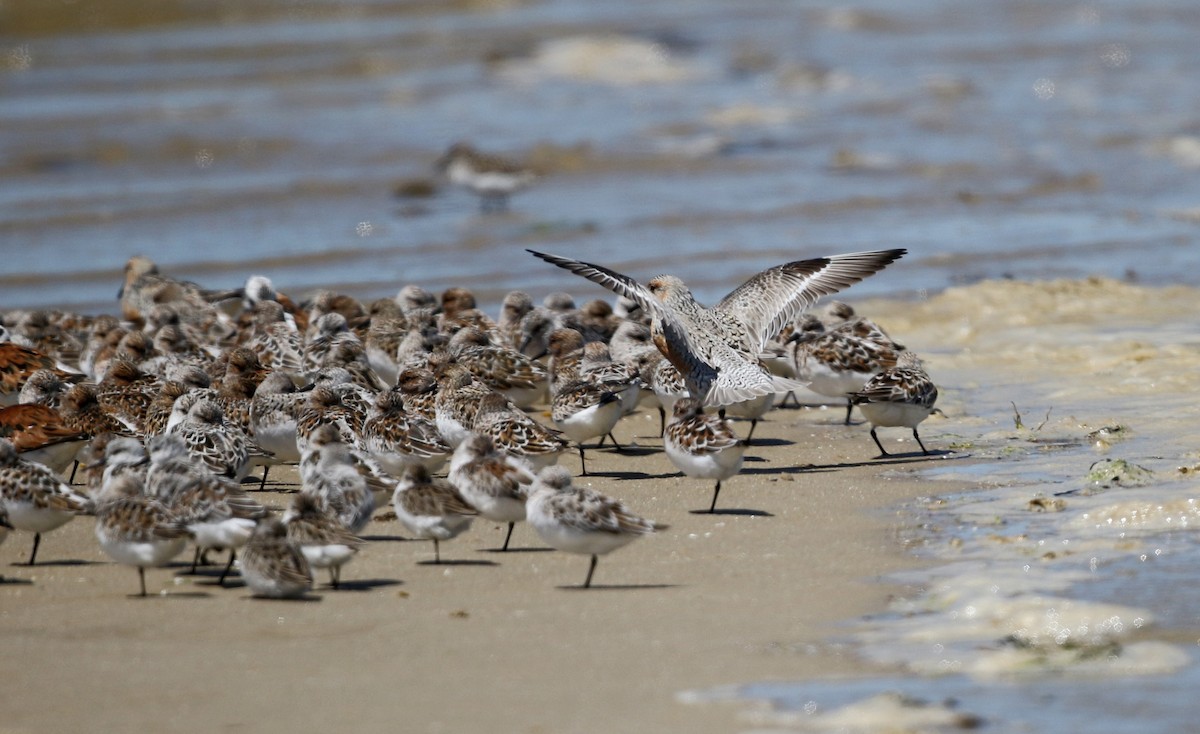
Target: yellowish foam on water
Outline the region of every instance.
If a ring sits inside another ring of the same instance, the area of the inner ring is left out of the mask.
[[[1165,498],[1157,496],[1152,499],[1136,498],[1122,500],[1081,514],[1071,521],[1071,527],[1096,531],[1103,533],[1110,532],[1123,534],[1132,530],[1146,532],[1176,530],[1180,531],[1200,528],[1200,506],[1195,497],[1181,497]]]
[[[948,478],[975,477],[985,492],[928,504],[931,528],[952,530],[925,548],[948,563],[917,582],[924,591],[893,606],[900,618],[869,628],[861,637],[868,657],[925,675],[965,674],[977,680],[1064,672],[1091,677],[1170,673],[1189,664],[1185,651],[1155,636],[1151,599],[1115,597],[1109,603],[1077,598],[1079,584],[1109,577],[1109,563],[1188,550],[1190,534],[1176,535],[1174,547],[1160,534],[1190,530],[1199,524],[1195,489],[1178,466],[1190,453],[1197,411],[1194,397],[1200,389],[1200,334],[1195,327],[1200,291],[1185,287],[1149,288],[1104,278],[1036,282],[992,281],[951,289],[912,305],[864,304],[858,311],[878,317],[885,329],[923,355],[934,380],[942,387],[939,403],[948,417],[922,424],[923,436],[952,433],[959,450],[971,451],[980,462],[936,470]]]
[[[744,718],[760,726],[783,727],[788,729],[757,729],[756,733],[791,731],[837,732],[845,734],[864,734],[953,731],[976,728],[981,722],[974,715],[956,710],[951,703],[933,703],[915,699],[893,692],[885,692],[823,712],[817,706],[801,712],[781,712],[765,708],[747,713]]]

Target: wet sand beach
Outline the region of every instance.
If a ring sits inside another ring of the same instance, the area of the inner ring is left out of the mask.
[[[896,589],[879,582],[881,575],[916,565],[904,549],[905,518],[893,508],[926,491],[915,471],[945,458],[905,457],[878,463],[864,426],[840,426],[840,409],[775,411],[759,427],[743,473],[725,483],[716,515],[698,514],[711,498],[711,482],[679,477],[658,448],[657,415],[644,411],[622,421],[616,434],[627,452],[589,451],[592,477],[575,480],[625,500],[632,510],[672,527],[600,559],[592,590],[580,590],[588,558],[547,550],[526,524],[517,525],[511,552],[497,553],[504,528],[484,521],[442,547],[443,565],[432,565],[431,543],[405,540],[397,521],[373,521],[363,533],[370,545],[343,570],[343,591],[326,589],[321,573],[311,602],[254,601],[235,578],[225,590],[214,585],[219,565],[196,577],[178,576],[184,556],[171,568],[147,570],[149,599],[129,598],[138,589],[134,569],[113,564],[100,552],[87,517],[44,536],[36,568],[21,567],[32,537],[18,532],[0,547],[2,615],[7,641],[0,672],[16,685],[5,698],[4,731],[103,730],[237,731],[392,730],[431,732],[509,731],[514,732],[735,731],[739,706],[685,705],[676,700],[682,691],[744,681],[849,674],[865,670],[863,663],[827,641],[847,619],[882,610]],[[282,508],[297,477],[282,472],[263,503]],[[577,456],[566,454],[561,463],[577,470]]]

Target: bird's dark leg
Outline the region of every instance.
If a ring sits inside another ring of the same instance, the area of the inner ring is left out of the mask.
[[[879,440],[877,436],[875,427],[871,427],[870,434],[874,440],[880,450],[881,454],[879,458],[890,456],[890,455],[884,448]]]
[[[930,455],[930,453],[923,444],[920,438],[916,426],[913,429],[913,435],[916,440],[921,448],[924,455]]]
[[[139,579],[140,583],[140,597],[146,597],[147,595],[144,577],[144,567],[138,566]]]
[[[617,441],[610,431],[606,436],[612,443],[617,451],[621,451],[622,449],[621,445]]]
[[[36,556],[40,542],[40,533],[35,533],[33,545],[27,566],[33,566],[35,563]]]
[[[598,555],[592,554],[588,573],[582,588],[590,588],[592,577],[598,561]]]
[[[508,528],[504,543],[501,549],[503,551],[507,551],[512,534],[515,526],[515,522],[508,522]]]
[[[434,538],[433,541],[435,549],[435,563],[440,565],[440,553],[439,542],[437,538]]]
[[[340,567],[335,565],[330,567],[330,574],[332,589],[338,590],[340,582]]]
[[[189,573],[191,575],[195,575],[197,572],[197,567],[199,563],[201,555],[201,550],[199,546],[197,546],[194,553],[193,560]]]
[[[752,438],[754,432],[758,423],[758,419],[751,419],[751,428],[748,434],[746,439],[746,443],[749,444]]]
[[[796,407],[799,407],[799,401],[794,391],[789,390],[780,402],[778,407],[782,409],[787,407],[789,398],[795,403]]]
[[[710,506],[709,513],[711,514],[715,512],[715,507],[717,500],[721,487],[721,483],[718,479],[715,489]]]
[[[582,442],[578,443],[578,448],[581,461],[581,476],[587,476],[586,464],[585,459],[584,450]]]
[[[73,464],[72,472],[67,484],[74,485],[75,476],[79,467],[79,461],[75,460]]]
[[[270,467],[270,464],[264,464],[262,479],[261,479],[259,491],[264,491]]]
[[[666,419],[666,412],[663,406],[661,404],[658,406],[658,410],[660,417],[660,428],[659,435],[660,437],[665,435]]]
[[[219,578],[218,584],[223,587],[225,579],[230,572],[236,559],[236,550],[230,547],[229,559],[222,573]]]
[[[853,402],[849,397],[847,400],[847,411],[844,425],[851,425],[851,415],[853,407]]]

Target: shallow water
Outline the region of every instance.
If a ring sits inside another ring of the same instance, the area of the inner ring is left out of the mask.
[[[765,725],[760,731],[806,731],[873,732],[891,730],[940,732],[973,730],[972,721],[982,720],[985,731],[1003,734],[1036,734],[1041,732],[1102,731],[1108,734],[1140,734],[1144,732],[1176,732],[1193,730],[1196,708],[1192,693],[1200,680],[1194,667],[1185,673],[1138,680],[1135,685],[1123,680],[1091,681],[1058,680],[1008,681],[983,685],[958,675],[919,681],[901,678],[811,683],[804,686],[765,684],[749,687],[745,693],[774,704],[772,712],[756,712],[752,718]],[[896,695],[906,700],[900,710],[888,710],[884,721],[870,714],[880,698]],[[932,726],[929,721],[949,723]]]
[[[1100,275],[1197,284],[1194,179],[1200,159],[1195,110],[1177,83],[1200,72],[1193,45],[1200,9],[1188,2],[986,3],[928,2],[902,9],[878,2],[837,9],[817,2],[521,3],[278,2],[130,4],[111,2],[86,9],[15,0],[0,8],[3,103],[0,107],[0,230],[2,307],[57,305],[96,311],[112,309],[121,266],[134,251],[150,254],[169,272],[215,287],[234,287],[253,271],[296,295],[327,285],[365,298],[391,294],[408,281],[433,289],[468,284],[492,308],[508,289],[594,291],[520,252],[529,246],[595,260],[644,277],[666,269],[685,277],[703,299],[715,300],[746,274],[782,260],[850,250],[902,245],[913,251],[900,265],[856,288],[858,294],[919,294],[982,278]],[[509,215],[481,217],[469,193],[441,188],[432,199],[397,198],[396,183],[430,176],[433,159],[458,138],[532,162],[546,173],[542,184],[516,197]]]
[[[521,252],[526,246],[595,261],[638,277],[673,271],[710,302],[758,268],[793,258],[876,247],[908,247],[909,256],[851,293],[909,299],[875,312],[891,332],[927,356],[949,418],[924,424],[926,440],[973,456],[929,472],[931,500],[912,508],[914,550],[938,561],[934,571],[898,580],[920,590],[883,617],[851,624],[841,644],[899,674],[866,681],[747,685],[736,696],[771,699],[805,717],[894,688],[934,702],[952,696],[998,731],[1143,730],[1148,718],[1175,732],[1189,727],[1196,679],[1194,593],[1200,549],[1188,503],[1200,486],[1176,468],[1200,462],[1194,440],[1199,353],[1194,291],[1135,290],[1112,281],[1024,287],[1020,282],[956,287],[991,278],[1105,277],[1154,285],[1200,285],[1195,177],[1200,164],[1200,121],[1184,81],[1200,77],[1200,7],[1184,1],[859,3],[848,9],[815,2],[405,3],[288,2],[105,4],[84,10],[11,0],[0,6],[0,308],[50,306],[115,312],[121,266],[135,251],[149,254],[168,272],[214,287],[237,286],[253,271],[300,297],[323,285],[366,298],[393,294],[404,284],[470,286],[491,311],[508,290],[608,295]],[[436,156],[458,138],[532,161],[546,175],[504,214],[483,216],[470,194],[441,187],[430,199],[397,197],[397,183],[429,177]],[[1155,472],[1150,485],[1091,493],[1084,476],[1105,457],[1125,459]],[[937,496],[938,478],[980,481],[992,490],[961,496]],[[1066,502],[1062,512],[1033,512],[1035,498]],[[1117,438],[1090,435],[1118,425]]]
[[[952,289],[918,304],[864,304],[890,329],[927,357],[947,418],[932,417],[920,427],[927,446],[970,456],[967,461],[935,462],[921,474],[929,480],[929,494],[904,508],[909,546],[932,566],[888,577],[910,591],[882,615],[850,622],[833,645],[878,665],[882,676],[867,681],[763,683],[684,693],[687,701],[742,699],[770,702],[769,709],[748,709],[751,720],[789,730],[877,731],[878,717],[905,720],[917,731],[955,730],[963,717],[982,719],[991,731],[1189,731],[1197,709],[1188,693],[1199,678],[1200,618],[1196,614],[1196,569],[1200,567],[1200,454],[1195,441],[1200,335],[1191,317],[1200,307],[1200,290],[1154,289],[1095,280],[1028,283],[997,281]],[[882,439],[909,451],[913,440],[895,429],[881,429]],[[938,486],[947,480],[977,483],[977,491],[945,494]],[[889,692],[925,702],[893,704]]]

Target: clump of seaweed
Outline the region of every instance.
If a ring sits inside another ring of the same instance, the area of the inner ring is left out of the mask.
[[[1089,487],[1106,489],[1116,487],[1135,487],[1144,486],[1153,481],[1153,472],[1150,470],[1123,459],[1103,459],[1093,463],[1085,477],[1085,481]]]

